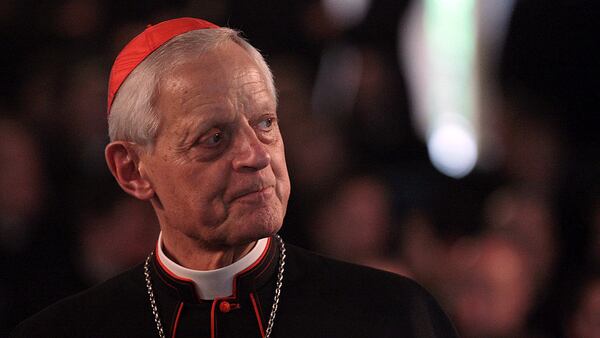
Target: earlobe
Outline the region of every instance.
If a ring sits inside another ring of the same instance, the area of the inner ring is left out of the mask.
[[[115,141],[107,145],[105,149],[105,156],[108,167],[122,189],[129,194],[141,200],[150,200],[155,194],[150,181],[141,174],[139,167],[140,163],[138,155],[132,144],[121,141]]]

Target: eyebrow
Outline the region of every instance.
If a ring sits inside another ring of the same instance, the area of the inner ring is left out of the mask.
[[[227,116],[226,109],[223,108],[221,104],[214,104],[212,109],[205,108],[199,109],[197,107],[190,111],[187,116],[183,118],[176,127],[176,134],[177,143],[184,146],[189,140],[191,136],[194,139],[211,128],[221,125],[231,123],[232,117]],[[207,104],[202,106],[207,106]]]

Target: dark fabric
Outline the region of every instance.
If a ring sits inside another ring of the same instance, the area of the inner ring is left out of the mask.
[[[409,279],[389,273],[329,259],[287,244],[287,254],[282,292],[272,337],[345,337],[457,337],[454,328],[435,300],[421,287]],[[261,337],[267,324],[274,296],[277,262],[281,252],[272,238],[267,252],[258,263],[236,278],[234,294],[230,298],[205,301],[196,299],[191,285],[172,276],[154,259],[151,265],[151,276],[166,337]],[[143,264],[100,285],[53,305],[19,325],[10,337],[158,337],[145,286]],[[230,311],[223,312],[227,307],[220,304],[224,301],[229,304]]]

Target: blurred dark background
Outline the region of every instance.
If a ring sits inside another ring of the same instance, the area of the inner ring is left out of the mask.
[[[113,180],[104,163],[103,149],[107,142],[106,91],[109,69],[120,48],[148,24],[179,16],[198,17],[243,31],[252,44],[263,52],[274,73],[279,93],[279,110],[292,182],[292,196],[282,234],[287,241],[342,259],[412,276],[436,295],[464,337],[599,337],[600,333],[600,155],[598,110],[600,106],[600,5],[595,1],[516,1],[498,63],[490,72],[500,97],[490,129],[498,134],[491,146],[503,154],[491,165],[480,167],[460,180],[439,174],[428,160],[426,144],[415,133],[406,78],[397,61],[403,52],[398,33],[411,0],[371,0],[365,15],[351,25],[342,25],[325,10],[322,1],[213,0],[199,1],[1,0],[0,7],[2,85],[0,107],[0,336],[5,336],[15,324],[53,302],[106,279],[142,261],[155,244],[159,228],[150,207],[123,194]],[[343,65],[358,53],[358,67],[349,73],[327,73],[327,61]],[[357,84],[350,100],[343,84],[351,77]],[[354,54],[342,52],[350,45]]]

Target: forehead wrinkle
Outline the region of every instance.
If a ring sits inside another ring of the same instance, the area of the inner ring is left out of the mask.
[[[263,77],[260,71],[254,67],[237,67],[239,68],[233,70],[234,76],[233,74],[233,79],[237,80],[241,78],[249,78],[253,80],[251,81],[259,81],[264,82]]]
[[[271,110],[272,104],[271,105],[270,95],[261,95],[262,92],[267,93],[266,89],[252,93],[248,93],[250,94],[239,98],[238,103],[238,107],[241,112],[250,113],[253,115],[257,113],[262,113],[267,110]]]
[[[266,81],[261,71],[252,67],[251,69],[243,69],[237,72],[234,78],[238,83],[234,89],[236,93],[236,99],[238,108],[245,110],[253,106],[259,106],[272,105],[270,101],[273,99],[267,86]]]
[[[240,71],[235,72],[233,79],[238,82],[239,88],[244,90],[248,90],[248,92],[253,93],[258,91],[262,91],[267,89],[266,82],[260,71],[256,69],[252,68],[253,69],[243,69]],[[245,89],[249,87],[251,89]],[[252,90],[253,87],[256,90]]]
[[[184,111],[188,113],[200,110],[201,111],[209,110],[209,111],[222,109],[223,103],[208,96],[204,96],[200,93],[197,95],[189,95],[185,98],[181,98],[181,105],[184,109]],[[213,109],[209,109],[206,107],[211,107],[212,105]]]
[[[233,104],[229,95],[222,96],[197,88],[192,88],[179,98],[181,107],[185,113],[185,115],[191,118],[196,118],[207,119],[215,115],[221,115],[227,112],[233,105]]]
[[[267,92],[267,90],[266,86],[260,85],[265,83],[258,81],[251,81],[243,84],[242,83],[242,87],[247,94],[254,95],[259,94],[263,92]]]

